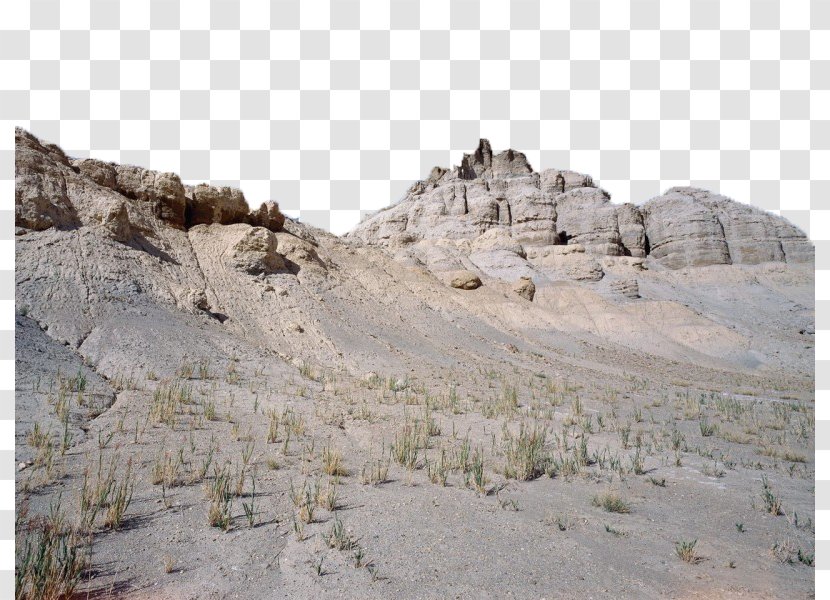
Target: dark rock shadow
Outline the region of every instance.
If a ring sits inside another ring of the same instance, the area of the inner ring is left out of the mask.
[[[131,239],[126,245],[137,250],[143,251],[165,262],[176,265],[180,265],[181,264],[169,254],[152,243],[141,233],[134,233]]]

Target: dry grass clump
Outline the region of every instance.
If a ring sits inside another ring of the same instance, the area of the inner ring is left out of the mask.
[[[305,481],[300,489],[295,488],[292,481],[290,484],[290,496],[294,505],[298,510],[297,516],[302,524],[306,524],[314,522],[314,514],[317,503],[316,494]]]
[[[205,487],[206,493],[211,502],[208,511],[208,522],[212,527],[216,527],[226,531],[229,529],[231,522],[231,511],[233,495],[231,491],[231,476],[229,464],[221,466],[214,464],[214,479]]]
[[[795,564],[800,563],[811,567],[815,566],[815,555],[806,552],[795,544],[790,538],[783,541],[776,542],[771,546],[770,551],[773,557],[780,562],[784,564]]]
[[[348,471],[343,464],[343,460],[342,453],[328,444],[323,448],[321,457],[322,465],[322,469],[325,474],[332,476],[344,476],[348,475]]]
[[[763,474],[762,479],[762,500],[764,504],[765,511],[774,516],[777,516],[783,514],[781,499],[774,494],[769,483],[767,476]]]
[[[618,493],[610,491],[593,497],[592,502],[594,506],[603,508],[606,512],[612,512],[622,514],[626,514],[630,512],[630,507]]]
[[[378,485],[388,481],[388,473],[390,464],[390,460],[386,456],[385,445],[381,445],[380,458],[370,458],[363,466],[361,470],[361,482],[365,485]]]
[[[518,393],[515,386],[504,385],[501,394],[496,398],[483,402],[481,406],[481,414],[486,418],[496,418],[500,416],[512,416],[519,408]]]
[[[508,478],[522,480],[532,480],[545,473],[549,458],[544,450],[547,432],[545,427],[534,424],[532,428],[522,423],[517,434],[512,434],[505,423],[502,434],[502,444],[506,462],[504,469],[504,475]]]
[[[51,507],[50,516],[33,518],[24,523],[18,522],[16,529],[18,533],[15,573],[15,598],[19,600],[56,600],[72,597],[88,561],[82,551],[82,537],[77,530],[65,524],[59,501]]]
[[[698,563],[701,559],[696,553],[695,547],[696,549],[697,540],[688,541],[682,540],[675,543],[675,551],[679,558],[687,563],[694,564]]]
[[[478,447],[473,453],[470,462],[464,472],[465,480],[465,485],[472,488],[480,495],[487,495],[491,492],[487,489],[487,485],[490,481],[485,472],[483,450]]]
[[[413,422],[407,421],[404,425],[400,432],[396,433],[393,441],[391,447],[392,456],[397,463],[409,470],[414,470],[419,465],[419,452],[421,448],[425,446],[420,427],[418,422]]]
[[[188,385],[178,382],[171,383],[160,383],[155,389],[150,407],[150,417],[155,424],[163,423],[175,429],[176,421],[176,416],[182,411],[182,407],[193,403],[192,396],[192,387]]]
[[[132,469],[132,459],[128,459],[123,477],[119,480],[117,475],[121,470],[117,455],[112,456],[107,468],[105,468],[103,458],[99,456],[94,482],[93,481],[91,466],[87,466],[84,472],[82,488],[80,494],[80,527],[86,531],[93,531],[95,524],[96,518],[100,511],[105,510],[104,526],[110,529],[119,529],[123,521],[131,501],[135,484],[135,479]]]

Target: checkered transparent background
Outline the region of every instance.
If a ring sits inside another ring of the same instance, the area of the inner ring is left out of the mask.
[[[13,125],[21,125],[70,153],[178,172],[186,182],[208,181],[241,187],[252,205],[275,198],[288,214],[339,233],[351,228],[363,213],[384,207],[435,165],[458,163],[462,152],[475,149],[479,137],[489,137],[495,150],[511,147],[525,151],[535,168],[570,168],[590,174],[619,201],[641,202],[675,184],[699,185],[782,214],[809,232],[817,245],[819,465],[817,491],[817,538],[830,541],[830,407],[830,347],[825,343],[830,316],[830,136],[830,0],[630,0],[376,0],[152,0],[145,2],[31,0],[4,4],[0,28],[0,173],[4,270],[12,269]],[[3,479],[13,475],[13,435],[3,436]],[[10,288],[4,294],[3,329],[12,329]],[[0,541],[1,568],[13,568],[13,552]],[[12,484],[2,481],[3,509],[13,509]],[[817,567],[830,569],[830,555],[819,543]],[[10,359],[4,381],[11,390]]]

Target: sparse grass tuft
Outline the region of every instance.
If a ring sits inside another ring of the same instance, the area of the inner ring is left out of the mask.
[[[80,581],[87,562],[81,552],[81,537],[75,530],[65,525],[58,501],[48,518],[44,517],[32,519],[22,527],[18,526],[18,532],[22,539],[18,538],[15,570],[16,598],[20,599],[57,600],[73,597],[73,593]]]
[[[325,474],[332,476],[344,476],[348,475],[348,471],[343,464],[342,453],[328,444],[322,449],[322,469]]]
[[[407,421],[400,432],[396,434],[392,443],[391,448],[392,456],[397,463],[409,470],[413,470],[417,468],[419,463],[419,451],[423,444],[421,437],[421,429],[418,422],[414,422]]]
[[[630,512],[630,506],[615,492],[610,491],[596,496],[592,499],[592,505],[603,508],[606,512],[612,512],[622,514],[626,514]]]
[[[504,475],[508,478],[522,480],[532,480],[544,474],[549,460],[544,451],[547,431],[545,427],[541,427],[535,424],[532,429],[521,423],[519,431],[516,435],[512,434],[505,423],[502,433],[502,443],[506,461]]]
[[[115,481],[111,489],[104,523],[107,528],[115,530],[119,529],[122,523],[127,510],[131,502],[135,484],[134,476],[132,472],[132,459],[128,459],[124,476],[120,482]]]
[[[691,541],[677,541],[675,545],[676,553],[681,560],[691,564],[695,564],[700,561],[700,557],[697,556],[695,549],[698,540],[693,540]]]
[[[354,546],[355,542],[348,534],[341,520],[335,515],[330,529],[327,536],[326,540],[330,548],[333,548],[337,550],[351,550]]]
[[[365,485],[378,485],[387,481],[390,462],[388,458],[384,458],[386,454],[384,446],[381,449],[381,457],[376,459],[371,459],[363,465],[361,472],[361,482]]]
[[[172,555],[168,554],[164,558],[164,573],[168,574],[172,573],[175,569],[175,563],[176,565],[175,559]]]
[[[762,479],[762,499],[766,512],[774,516],[777,516],[783,514],[781,499],[774,494],[769,483],[767,476],[763,474]]]
[[[794,564],[798,563],[813,567],[814,565],[814,554],[809,554],[799,547],[790,539],[784,541],[774,543],[770,550],[774,558],[780,562],[786,564]]]
[[[699,428],[700,432],[703,437],[708,437],[713,435],[717,431],[717,427],[715,424],[711,424],[705,416],[701,416],[699,422]]]
[[[471,486],[479,495],[487,495],[489,492],[487,488],[489,481],[485,473],[483,452],[481,448],[477,448],[473,453],[470,461],[468,470],[465,473],[465,477],[466,485]]]

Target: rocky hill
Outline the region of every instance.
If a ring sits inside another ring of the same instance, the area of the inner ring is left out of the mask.
[[[436,167],[428,179],[415,183],[401,202],[362,222],[351,235],[371,244],[395,248],[437,271],[461,267],[464,258],[495,277],[519,272],[543,281],[567,278],[599,280],[603,275],[600,257],[652,258],[654,263],[671,269],[727,264],[757,264],[769,262],[805,263],[813,260],[812,246],[801,231],[781,218],[698,188],[675,187],[641,205],[611,203],[609,193],[594,186],[591,176],[548,168],[540,173],[534,172],[523,154],[512,149],[493,155],[489,142],[483,138],[474,153],[464,155],[461,165],[448,169]],[[642,264],[634,259],[627,264]]]
[[[68,519],[55,529],[89,552],[90,566],[76,584],[81,593],[138,598],[399,597],[538,597],[555,588],[570,597],[665,597],[683,589],[689,597],[777,597],[810,594],[812,574],[800,560],[812,550],[809,526],[759,509],[762,472],[784,499],[786,514],[808,514],[813,506],[814,273],[812,245],[787,221],[702,190],[678,187],[641,205],[615,204],[587,176],[568,171],[534,172],[520,151],[493,154],[486,140],[454,170],[437,168],[401,202],[366,219],[352,233],[340,238],[283,216],[273,201],[252,210],[238,189],[183,184],[176,175],[70,156],[22,130],[16,130],[17,477],[18,549],[61,505]],[[125,481],[133,486],[124,521],[112,521],[119,502],[107,495]],[[697,540],[707,564],[676,557],[677,540]],[[92,482],[105,500],[89,504]]]

